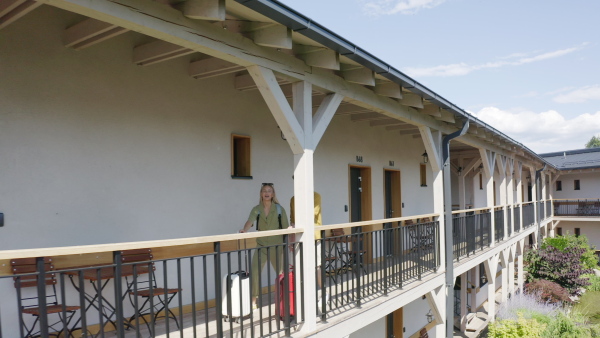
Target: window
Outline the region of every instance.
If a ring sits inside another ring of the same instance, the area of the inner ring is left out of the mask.
[[[562,236],[563,235],[562,228],[563,227],[557,227],[556,229],[556,233],[558,236]]]
[[[479,273],[480,285],[478,286],[482,287],[487,284],[488,281],[485,272],[485,268],[484,263],[481,263],[479,266]]]
[[[562,191],[562,181],[556,181],[556,191]]]
[[[424,164],[420,164],[420,183],[421,187],[425,187],[427,186],[426,173],[426,165]]]
[[[582,234],[581,233],[580,228],[575,228],[575,236],[578,237]]]
[[[574,190],[580,190],[580,180],[574,180]]]
[[[231,143],[231,154],[232,158],[231,173],[231,178],[244,178],[251,179],[251,140],[249,136],[245,136],[232,134]]]
[[[483,184],[482,173],[479,173],[479,189],[482,190],[483,190]]]

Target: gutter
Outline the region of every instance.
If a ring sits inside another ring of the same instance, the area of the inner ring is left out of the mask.
[[[465,134],[470,126],[468,118],[461,129],[444,137],[442,143],[442,154],[444,194],[444,206],[445,250],[445,268],[446,304],[446,337],[452,337],[454,325],[454,276],[453,253],[453,233],[452,200],[451,181],[450,158],[450,141]]]
[[[276,0],[234,0],[237,2],[311,39],[368,68],[392,81],[433,102],[442,108],[450,111],[457,115],[473,121],[484,128],[490,130],[530,153],[543,163],[554,166],[525,146],[509,137],[465,111],[425,86],[373,55],[304,15]]]

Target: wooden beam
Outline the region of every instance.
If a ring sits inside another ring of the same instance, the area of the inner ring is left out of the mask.
[[[133,61],[135,64],[145,66],[168,60],[190,54],[196,51],[161,40],[157,40],[152,42],[135,47],[133,51]]]
[[[293,50],[297,57],[301,59],[309,66],[322,68],[324,69],[339,70],[340,68],[339,54],[336,52],[330,49],[322,47],[309,46],[303,45],[294,45]]]
[[[186,0],[181,6],[181,10],[186,17],[193,19],[203,20],[220,21],[225,20],[226,16],[226,11],[225,0]]]
[[[253,31],[251,35],[253,40],[257,45],[275,48],[290,49],[292,48],[292,34],[291,29],[285,26],[277,24],[269,26]]]
[[[355,122],[360,121],[373,120],[386,119],[390,119],[384,115],[374,112],[365,112],[367,113],[363,113],[353,114],[351,117],[351,121]]]
[[[217,58],[209,58],[189,63],[188,72],[190,76],[195,78],[200,79],[223,75],[243,71],[245,68],[239,65]]]
[[[471,123],[469,126],[467,133],[474,135],[477,135],[478,133],[478,128],[475,124]]]
[[[370,121],[370,123],[369,123],[371,127],[379,126],[396,125],[400,124],[404,124],[405,123],[401,121],[396,119],[392,119],[386,118],[388,119]]]
[[[479,148],[481,158],[486,178],[487,177],[493,177],[493,172],[495,165],[496,157],[496,153],[487,149],[481,148]]]
[[[398,99],[402,99],[403,97],[402,90],[401,86],[393,82],[379,82],[375,84],[374,92],[379,95],[393,98]]]
[[[336,114],[341,115],[351,114],[358,113],[368,112],[370,111],[366,109],[352,104],[347,103],[342,105],[341,105],[336,112]]]
[[[435,323],[439,325],[445,323],[445,316],[442,316],[441,311],[442,308],[439,299],[440,296],[444,297],[445,288],[443,286],[426,293],[426,299],[431,309],[434,316]]]
[[[418,128],[421,135],[427,153],[431,167],[434,172],[438,171],[442,169],[441,164],[441,155],[438,150],[441,145],[439,144],[439,140],[434,139],[433,133],[429,127],[421,126]]]
[[[41,5],[43,3],[32,0],[4,0],[0,2],[0,29],[5,27],[14,22],[28,13]]]
[[[437,117],[441,117],[442,115],[441,110],[440,112],[440,107],[434,104],[426,104],[428,105],[424,105],[423,109],[420,110],[421,113],[432,116]]]
[[[375,80],[374,73],[371,69],[361,67],[361,68],[346,70],[342,71],[343,78],[347,81],[353,83],[371,86],[375,86]]]
[[[289,144],[291,149],[294,154],[301,154],[304,150],[304,132],[287,100],[284,95],[272,70],[258,66],[252,66],[247,68],[249,73],[255,82],[266,103],[286,138]]]
[[[424,107],[423,100],[420,96],[413,93],[403,93],[403,98],[399,100],[400,104],[416,108],[423,109]]]
[[[454,114],[449,111],[444,109],[440,109],[441,116],[435,118],[438,120],[439,120],[450,123],[455,123],[455,119]]]
[[[76,50],[80,50],[124,33],[129,30],[103,21],[89,18],[70,27],[65,30],[64,43],[66,47],[70,47]]]
[[[254,90],[258,88],[255,81],[251,75],[247,74],[242,74],[244,75],[239,75],[235,77],[234,81],[234,85],[235,89],[242,91]],[[277,82],[280,85],[287,84],[291,83],[288,81],[280,78],[276,78]],[[285,95],[288,96],[290,95]]]

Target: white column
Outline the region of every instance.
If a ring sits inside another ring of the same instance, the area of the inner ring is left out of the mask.
[[[494,321],[495,311],[495,284],[496,276],[495,278],[497,268],[498,260],[497,256],[493,256],[493,257],[484,261],[484,266],[486,271],[486,275],[488,279],[488,315],[490,319],[490,323]]]
[[[467,290],[468,286],[467,281],[467,274],[466,272],[461,275],[461,279],[460,302],[460,328],[462,333],[466,332],[467,318],[468,312],[467,308],[468,304],[467,303],[468,299],[467,294]]]
[[[502,210],[504,222],[502,226],[504,230],[504,238],[507,238],[508,233],[507,220],[507,210],[506,206],[507,202],[506,185],[506,179],[505,168],[503,164],[500,168],[499,180],[497,189],[499,190],[499,197],[498,204],[502,206]]]
[[[522,176],[522,163],[520,162],[516,162],[518,163],[515,163],[516,182],[516,189],[517,187],[516,196],[516,202],[519,206],[520,207],[519,211],[519,215],[517,216],[519,219],[519,228],[515,230],[517,230],[520,232],[523,228],[523,204],[522,206],[523,201],[523,197]]]
[[[538,209],[538,202],[537,185],[537,181],[535,175],[535,170],[532,166],[530,169],[530,173],[532,185],[532,197],[534,212],[534,223],[536,219],[537,221]],[[539,234],[536,232],[534,236],[534,245],[537,249],[538,245],[538,238]]]
[[[508,286],[508,293],[511,297],[514,296],[515,288],[515,282],[514,273],[515,268],[514,263],[515,265],[514,257],[510,257],[508,268],[508,274],[507,278]]]
[[[478,282],[478,274],[477,274],[479,265],[470,270],[471,277],[470,280],[472,284],[473,285],[469,285],[471,293],[471,302],[470,307],[471,307],[470,311],[474,313],[478,312],[477,311],[477,289],[476,289]]]
[[[459,201],[458,199],[459,206],[459,210],[463,210],[466,209],[466,198],[465,181],[467,174],[463,168],[463,159],[459,158],[458,162],[459,166],[461,169],[458,173],[458,191]]]
[[[506,302],[507,301],[508,289],[508,279],[507,272],[508,262],[508,258],[506,252],[503,252],[499,254],[504,257],[502,258],[501,259],[501,302],[502,304]]]
[[[522,253],[517,256],[517,269],[518,269],[517,273],[517,277],[518,291],[523,292],[524,279],[523,266],[523,255]],[[523,245],[520,246],[523,248]]]
[[[486,191],[486,200],[487,206],[490,210],[491,216],[491,225],[490,238],[491,246],[494,247],[495,245],[495,233],[494,229],[495,225],[494,210],[494,200],[493,177],[493,173],[495,165],[495,153],[486,150],[481,148],[479,150],[482,161],[483,166],[482,179],[485,191]]]

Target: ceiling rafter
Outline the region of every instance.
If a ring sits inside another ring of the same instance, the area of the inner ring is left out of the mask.
[[[217,58],[208,58],[189,63],[188,72],[191,77],[198,79],[206,78],[234,73],[239,72],[245,70],[245,67]]]
[[[195,53],[193,50],[161,40],[157,40],[152,42],[135,47],[133,51],[133,62],[138,65],[146,66],[173,59],[179,57]]]
[[[14,22],[28,13],[41,5],[43,3],[32,0],[4,0],[0,2],[0,29],[5,27]]]
[[[91,46],[106,40],[124,33],[128,31],[128,29],[102,21],[96,19],[88,18],[70,27],[65,30],[64,42],[65,46],[76,50],[80,50]]]

